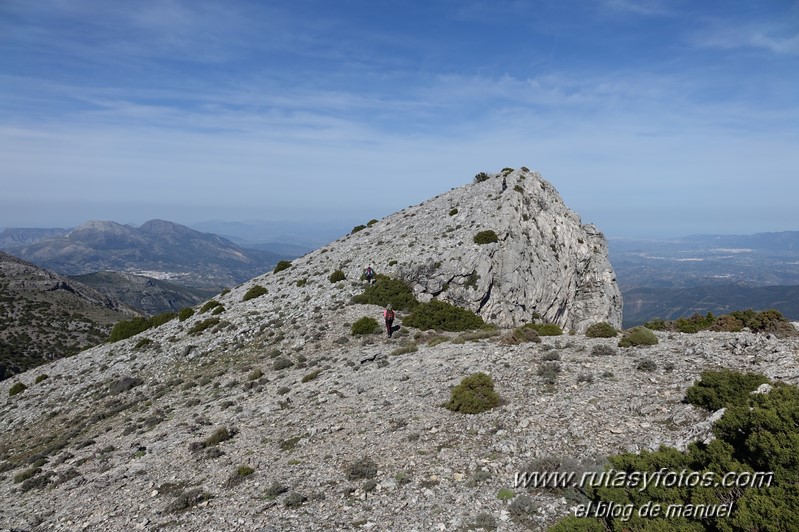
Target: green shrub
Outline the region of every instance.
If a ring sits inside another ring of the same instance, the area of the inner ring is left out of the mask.
[[[291,267],[292,265],[291,261],[286,260],[282,260],[278,262],[273,271],[275,274],[285,270]]]
[[[452,208],[449,212],[449,216],[453,216],[457,214],[459,212],[457,208]]]
[[[708,370],[701,373],[700,380],[687,390],[685,400],[689,403],[713,411],[732,405],[746,404],[751,392],[755,390],[762,384],[769,382],[768,378],[761,374],[753,373],[742,373],[731,371],[727,369],[716,370]]]
[[[461,308],[439,300],[431,300],[430,302],[418,304],[408,317],[402,321],[405,326],[413,327],[423,330],[431,329],[456,332],[480,328],[486,325],[481,317],[466,309]]]
[[[371,479],[376,477],[378,472],[378,466],[370,457],[363,457],[358,460],[348,465],[345,469],[346,478],[350,481]]]
[[[486,230],[477,233],[473,239],[475,243],[482,245],[484,244],[495,243],[499,241],[497,234],[492,230]]]
[[[193,308],[187,307],[185,307],[179,310],[178,317],[179,321],[183,322],[193,316],[195,312]]]
[[[301,382],[305,383],[316,379],[321,372],[323,370],[314,370],[314,371],[310,373],[305,375],[302,379]]]
[[[35,379],[34,383],[37,384],[38,384],[45,380],[49,378],[50,377],[46,374],[39,374]]]
[[[755,312],[750,309],[745,311],[738,311],[730,313],[730,316],[737,319],[743,323],[743,326],[749,328],[752,332],[761,333],[773,333],[777,335],[792,335],[797,333],[788,320],[777,310],[771,309],[759,312]]]
[[[711,327],[710,330],[720,332],[740,332],[744,326],[742,322],[733,316],[729,315],[722,315],[717,318],[715,322]]]
[[[152,344],[154,342],[149,338],[143,338],[137,342],[134,346],[134,349],[139,349],[148,345]]]
[[[208,301],[200,308],[200,313],[205,313],[217,307],[221,306],[221,303],[213,299]]]
[[[659,507],[662,511],[658,516],[642,516],[635,510],[629,515],[608,516],[603,519],[570,517],[550,529],[559,532],[575,530],[651,530],[655,531],[686,530],[730,531],[737,530],[799,530],[799,514],[795,511],[799,503],[799,427],[796,416],[799,411],[799,387],[777,382],[769,393],[737,395],[749,386],[738,387],[736,394],[713,406],[726,406],[727,410],[712,428],[714,439],[708,443],[691,443],[683,453],[667,446],[655,451],[642,451],[638,454],[627,453],[610,457],[606,468],[607,472],[636,472],[640,479],[645,475],[670,474],[699,482],[655,482],[632,484],[586,483],[585,493],[594,507],[612,502],[620,507],[628,506],[637,509],[646,505]],[[684,516],[666,514],[669,508],[685,509],[688,504],[724,510],[722,515]],[[728,374],[722,378],[728,384],[748,381],[750,377]],[[712,388],[703,378],[697,385],[701,388]],[[724,478],[731,471],[734,479]]]
[[[523,326],[524,327],[531,328],[537,332],[539,336],[559,336],[563,334],[562,328],[556,324],[552,324],[548,323],[540,324],[530,323]]]
[[[364,316],[351,325],[351,335],[366,335],[379,333],[381,329],[377,321],[371,317]]]
[[[375,224],[378,223],[379,220],[375,219],[371,219],[368,223],[367,221],[367,227],[370,227]]]
[[[288,368],[294,365],[291,361],[285,358],[279,357],[274,360],[273,365],[273,370],[280,370]]]
[[[705,317],[698,314],[695,314],[688,318],[680,318],[675,321],[674,327],[677,331],[685,333],[695,333],[699,331],[711,328],[715,324],[716,319],[710,311]]]
[[[357,225],[352,229],[351,234],[354,234],[365,229],[366,229],[367,226],[365,225]]]
[[[216,325],[220,323],[220,318],[209,318],[196,323],[188,330],[188,334],[193,335],[199,334],[207,329]]]
[[[368,286],[363,293],[353,297],[353,302],[360,304],[373,304],[385,307],[391,303],[393,309],[398,310],[412,310],[418,303],[412,289],[401,280],[378,274],[375,278],[374,284]]]
[[[524,191],[523,187],[521,185],[517,184],[513,186],[514,191],[515,191],[519,193],[523,193]]]
[[[329,277],[330,283],[334,283],[342,281],[346,279],[346,277],[344,273],[341,269],[336,269]]]
[[[257,368],[250,372],[251,373],[247,376],[249,381],[253,381],[259,379],[264,376],[263,371],[259,368]]]
[[[586,330],[585,335],[591,338],[609,338],[616,337],[618,332],[610,323],[606,322],[600,322],[592,325]]]
[[[113,327],[109,337],[109,342],[116,342],[131,337],[144,331],[150,328],[150,323],[147,318],[137,317],[130,320],[124,320],[117,323]]]
[[[495,408],[501,404],[501,397],[495,392],[493,380],[485,373],[479,372],[466,377],[456,386],[451,391],[451,398],[444,406],[451,411],[469,414],[477,414]]]
[[[293,508],[301,506],[305,502],[307,501],[307,497],[297,492],[290,492],[286,497],[284,501],[284,506],[288,508]]]
[[[614,356],[618,354],[616,350],[611,346],[601,344],[593,346],[590,354],[593,356]]]
[[[242,301],[247,301],[261,296],[268,293],[268,291],[265,287],[256,284],[247,291],[243,297]]]
[[[664,320],[659,318],[647,322],[642,326],[646,328],[655,331],[665,331],[669,329],[669,324]]]
[[[625,332],[618,344],[619,347],[628,347],[646,345],[655,345],[658,343],[658,339],[652,331],[643,327],[636,327]]]
[[[653,360],[649,359],[641,359],[636,366],[636,370],[647,372],[653,372],[657,370],[657,365]]]
[[[20,382],[18,382],[11,386],[9,390],[9,396],[14,396],[24,391],[27,387],[27,386]]]
[[[552,385],[556,384],[558,375],[561,371],[561,364],[556,360],[549,360],[551,361],[546,361],[540,364],[537,371],[538,376],[542,377],[545,384]]]
[[[255,470],[253,468],[246,465],[239,465],[236,470],[236,474],[240,477],[245,477],[253,474]]]
[[[480,172],[474,176],[474,181],[476,183],[484,182],[490,178],[490,176],[484,172]]]
[[[307,283],[307,278],[302,278],[304,279],[300,279],[296,282],[296,286],[298,287],[302,287],[306,285]]]

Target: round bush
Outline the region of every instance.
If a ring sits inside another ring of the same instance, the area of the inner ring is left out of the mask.
[[[343,271],[339,269],[337,269],[330,275],[329,279],[331,283],[334,283],[342,281],[346,279],[346,277]]]
[[[592,338],[609,338],[617,336],[617,330],[610,323],[606,322],[600,322],[590,326],[586,331],[585,336]]]
[[[461,383],[454,387],[451,392],[451,400],[444,406],[450,410],[456,412],[470,414],[475,414],[489,410],[501,404],[501,400],[498,394],[495,392],[493,380],[485,373],[479,372],[464,378]]]
[[[273,271],[273,273],[277,273],[287,269],[293,264],[289,261],[286,260],[282,260],[278,262]]]
[[[380,333],[380,327],[377,321],[371,317],[364,316],[351,325],[351,335],[365,335]]]
[[[243,297],[242,301],[247,301],[261,296],[268,293],[268,291],[265,287],[256,284],[247,291]]]
[[[643,327],[636,327],[625,332],[623,337],[619,342],[619,347],[627,347],[647,345],[654,345],[658,344],[658,339],[652,331]]]
[[[22,392],[27,388],[23,383],[19,382],[16,382],[9,390],[9,396],[14,396]]]
[[[378,273],[375,279],[375,283],[367,287],[363,293],[353,297],[353,302],[360,304],[373,304],[385,307],[390,303],[395,310],[409,310],[415,307],[418,303],[411,288],[402,281]]]
[[[178,316],[180,322],[184,321],[189,318],[193,316],[195,312],[193,308],[188,307],[184,307],[179,311]]]
[[[494,243],[498,242],[498,237],[496,233],[492,230],[485,230],[477,233],[474,237],[474,242],[481,245],[485,244]]]

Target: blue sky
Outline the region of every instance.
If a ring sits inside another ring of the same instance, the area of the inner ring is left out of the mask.
[[[1,0],[0,9],[0,227],[73,226],[92,218],[136,224],[157,217],[188,224],[204,220],[297,219],[358,223],[380,217],[470,181],[477,172],[524,166],[537,170],[558,189],[569,207],[610,236],[677,236],[699,232],[736,233],[799,229],[799,1],[594,0],[513,1],[430,0],[422,2],[355,1],[57,0]]]

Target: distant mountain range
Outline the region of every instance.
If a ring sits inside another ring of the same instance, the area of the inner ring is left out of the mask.
[[[609,239],[610,256],[624,299],[624,325],[630,327],[654,318],[672,319],[697,313],[720,313],[749,308],[760,310],[775,308],[792,320],[799,320],[799,231],[744,235],[695,235],[669,240],[645,240]]]
[[[73,355],[84,349],[105,341],[113,324],[122,319],[127,319],[140,314],[120,302],[76,281],[43,269],[0,251],[0,380],[50,360]]]
[[[79,275],[105,271],[126,272],[170,281],[186,286],[208,289],[218,289],[235,285],[271,269],[284,256],[268,251],[242,248],[228,239],[212,234],[199,232],[182,225],[162,220],[151,220],[136,228],[109,221],[91,221],[71,230],[31,230],[7,229],[0,234],[0,241],[8,253],[64,275]]]

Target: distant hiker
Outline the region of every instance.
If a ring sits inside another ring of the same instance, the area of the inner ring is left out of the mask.
[[[394,318],[395,318],[395,314],[392,308],[391,304],[389,304],[384,311],[384,315],[387,332],[389,339],[392,335],[392,330]]]
[[[365,278],[367,282],[371,285],[375,275],[371,265],[370,265],[365,269],[364,274]]]
[[[507,189],[507,185],[506,178],[503,177],[502,186],[502,192],[503,192]]]

